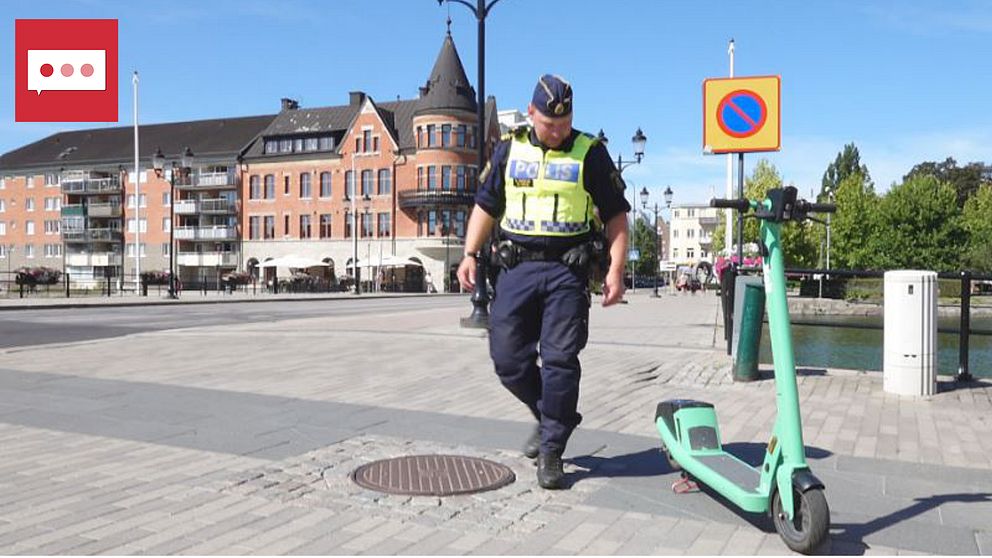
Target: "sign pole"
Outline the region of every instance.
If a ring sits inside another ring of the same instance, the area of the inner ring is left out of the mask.
[[[737,211],[737,224],[738,228],[737,232],[738,246],[738,266],[743,266],[743,247],[744,211]],[[738,153],[738,199],[744,199],[744,152]],[[732,154],[728,156],[732,157]]]
[[[724,251],[728,258],[732,255],[733,229],[733,209],[725,209],[725,247]],[[727,157],[726,190],[726,198],[733,198],[733,154],[728,152]],[[734,62],[735,44],[732,38],[729,43],[728,52],[730,59],[730,78],[734,78]]]

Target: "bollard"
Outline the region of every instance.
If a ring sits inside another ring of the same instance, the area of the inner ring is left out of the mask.
[[[961,291],[960,314],[959,341],[959,366],[958,373],[956,377],[957,381],[965,382],[972,381],[973,377],[970,372],[969,365],[970,310],[971,284],[971,271],[961,271]]]
[[[763,317],[765,308],[765,295],[763,286],[759,284],[745,284],[743,305],[739,327],[739,337],[736,358],[733,368],[733,381],[748,382],[759,379],[759,356]]]
[[[66,298],[70,298],[70,278],[69,273],[65,273],[64,275],[65,281],[65,288]]]
[[[734,295],[736,276],[736,266],[732,264],[723,271],[721,275],[721,292],[723,307],[725,340],[727,341],[727,355],[732,354],[733,324],[733,317]]]

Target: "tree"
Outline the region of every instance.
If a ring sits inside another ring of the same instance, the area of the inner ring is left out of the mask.
[[[879,199],[868,179],[859,173],[855,173],[842,180],[835,191],[834,202],[837,207],[836,213],[831,216],[831,267],[837,269],[868,269],[880,267],[880,262],[877,257],[878,213]]]
[[[918,177],[927,176],[935,178],[938,182],[947,183],[953,188],[956,194],[956,203],[959,208],[963,208],[967,199],[977,191],[982,184],[992,184],[992,167],[977,161],[960,168],[954,158],[949,157],[940,163],[928,162],[917,164],[904,178],[904,182]]]
[[[782,231],[782,241],[786,264],[790,266],[810,266],[815,263],[817,242],[808,222],[803,224],[791,222],[784,224]],[[767,159],[760,159],[750,177],[745,180],[744,194],[747,199],[764,200],[769,189],[782,187],[783,181],[776,168]],[[725,211],[719,211],[720,220],[713,234],[713,253],[720,253],[724,248],[724,237],[726,228]],[[760,222],[756,219],[744,219],[744,246],[758,243]],[[753,251],[745,251],[745,255],[758,255]],[[736,243],[736,230],[734,240]]]
[[[653,276],[659,265],[657,255],[656,237],[648,219],[643,214],[640,218],[635,220],[631,242],[631,246],[639,251],[639,259],[635,264],[636,273],[641,276],[648,275]]]
[[[918,175],[891,189],[879,204],[878,234],[874,236],[878,242],[877,261],[884,269],[923,269],[939,271],[956,270],[961,261],[960,248],[965,245],[966,234],[956,202],[955,188],[930,175]]]
[[[992,185],[984,184],[965,203],[962,215],[962,225],[968,236],[968,241],[962,257],[962,263],[964,267],[977,271],[986,272],[992,272]]]
[[[821,190],[817,201],[825,202],[829,192],[836,192],[842,182],[851,176],[857,174],[861,176],[863,181],[870,183],[870,176],[866,165],[861,163],[859,151],[853,142],[845,145],[842,152],[838,154],[834,162],[828,165],[822,180]]]

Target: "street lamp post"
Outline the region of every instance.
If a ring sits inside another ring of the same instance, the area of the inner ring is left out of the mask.
[[[625,162],[622,158],[622,154],[618,152],[617,169],[621,177],[626,169],[633,165],[640,163],[644,155],[647,138],[639,126],[632,138],[634,160]],[[635,279],[635,275],[633,262],[628,262],[631,270],[631,287],[632,291],[636,290]],[[609,141],[601,128],[596,138],[605,145]],[[632,190],[631,197],[631,208],[636,207],[635,193]],[[630,237],[633,238],[633,219],[628,224]]]
[[[477,106],[478,128],[477,138],[478,152],[478,172],[482,171],[486,163],[485,151],[487,134],[485,127],[485,20],[491,10],[500,0],[477,0],[475,7],[467,0],[437,0],[439,6],[446,2],[455,2],[466,6],[477,19],[478,27],[478,95]],[[487,240],[483,245],[482,252],[477,259],[477,267],[475,287],[472,297],[473,309],[471,316],[460,321],[463,327],[488,328],[489,322],[488,266],[491,251]]]
[[[661,256],[661,247],[659,225],[659,207],[657,203],[654,203],[653,208],[654,217],[655,243],[657,261],[653,271],[654,279],[654,284],[652,297],[656,298],[659,297],[658,285]],[[649,193],[645,186],[640,193],[642,208],[647,209],[647,205]],[[670,187],[666,187],[664,194],[666,205],[669,209],[673,193]]]
[[[194,155],[188,145],[183,152],[179,163],[173,160],[170,178],[170,197],[169,258],[169,280],[168,297],[173,300],[178,298],[175,279],[175,242],[174,238],[175,220],[175,185],[177,173],[189,173],[194,163]],[[165,158],[160,148],[158,148],[152,159],[153,168],[159,177],[164,168]],[[135,248],[140,251],[140,245]],[[137,226],[140,228],[140,221]]]

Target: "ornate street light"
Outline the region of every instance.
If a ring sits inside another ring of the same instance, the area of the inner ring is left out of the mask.
[[[175,278],[175,243],[174,239],[175,219],[175,206],[176,202],[175,191],[176,175],[181,172],[185,174],[190,172],[195,162],[195,158],[191,149],[187,146],[182,153],[180,162],[173,161],[170,177],[170,215],[169,246],[169,282],[168,297],[172,299],[178,299]],[[158,176],[160,176],[165,166],[165,157],[160,148],[158,148],[152,158],[152,166]],[[140,251],[140,246],[136,248]]]

